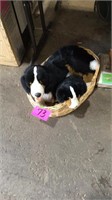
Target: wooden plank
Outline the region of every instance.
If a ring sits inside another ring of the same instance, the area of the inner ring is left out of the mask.
[[[1,33],[0,39],[1,43],[0,41],[1,48],[0,46],[0,64],[4,65],[13,66],[18,66],[20,65],[24,55],[25,51],[24,45],[22,40],[20,32],[15,15],[12,3],[11,1],[2,1],[1,4],[0,15],[1,13],[0,26],[0,35]]]
[[[0,18],[0,27],[1,25],[0,30],[0,64],[9,66],[9,65],[13,66],[17,66],[18,65],[17,63],[14,55],[10,44],[5,31],[3,25],[2,21],[1,20]]]

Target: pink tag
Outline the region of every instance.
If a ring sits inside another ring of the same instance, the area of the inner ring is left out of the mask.
[[[36,106],[32,111],[32,113],[31,114],[36,117],[44,121],[47,121],[48,120],[51,113],[51,111],[47,109],[41,108],[38,106]]]

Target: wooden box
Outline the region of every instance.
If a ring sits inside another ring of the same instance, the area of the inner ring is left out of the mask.
[[[11,1],[1,1],[0,14],[1,14],[0,25],[0,63],[1,65],[14,66],[18,66],[20,65],[24,55],[25,51],[24,45],[23,42],[19,28],[17,21],[17,19],[14,10],[13,5]]]

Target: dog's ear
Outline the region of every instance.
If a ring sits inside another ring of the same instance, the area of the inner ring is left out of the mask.
[[[29,95],[30,91],[30,86],[29,88],[26,82],[24,74],[21,78],[21,83],[23,87],[27,94],[28,93]]]
[[[29,66],[25,69],[24,74],[21,78],[21,83],[25,91],[25,92],[29,94],[30,92],[30,85],[28,83],[28,79],[32,79],[31,80],[32,83],[33,77],[33,70],[34,66],[33,65],[31,66],[32,65]],[[29,77],[30,77],[31,78],[29,78]],[[29,80],[29,82],[30,82],[30,81]]]

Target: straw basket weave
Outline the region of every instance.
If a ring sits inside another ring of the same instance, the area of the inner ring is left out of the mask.
[[[91,78],[89,76],[89,80],[90,79],[88,84],[87,86],[87,90],[85,94],[78,99],[79,101],[79,103],[77,107],[73,109],[68,107],[70,106],[69,105],[72,103],[70,102],[72,101],[68,100],[63,103],[56,104],[53,106],[44,106],[34,101],[30,95],[27,95],[28,98],[33,107],[39,106],[42,107],[49,109],[51,112],[51,116],[49,117],[58,117],[66,115],[72,112],[78,108],[92,93],[93,92],[95,87],[98,74],[99,70],[99,67],[95,72]],[[83,47],[86,51],[94,57],[99,63],[99,58],[89,49]],[[87,82],[88,82],[88,80],[84,80]]]

